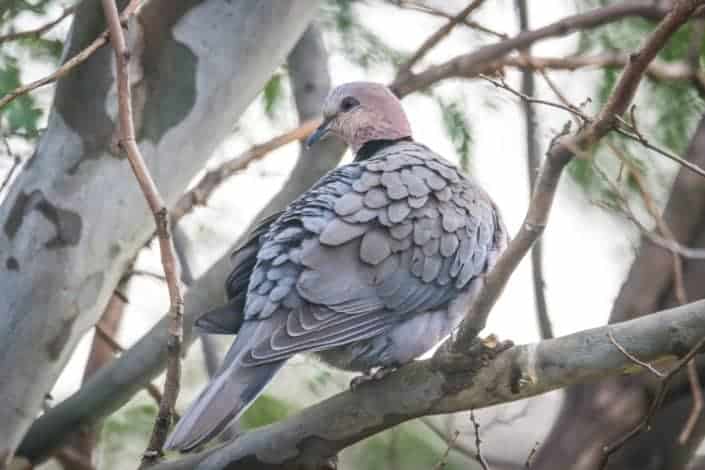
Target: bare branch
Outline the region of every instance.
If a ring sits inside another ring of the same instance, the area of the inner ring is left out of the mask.
[[[9,170],[6,174],[5,177],[0,185],[0,195],[5,188],[12,179],[14,173],[17,169],[21,163],[21,158],[17,155],[13,153],[8,140],[6,136],[2,136],[2,138],[8,157],[12,157],[13,161],[12,165]]]
[[[534,244],[531,253],[532,279],[537,321],[541,338],[547,339],[554,337],[545,294],[545,282],[543,272],[543,242],[539,238]],[[531,103],[522,99],[522,108],[524,113],[526,146],[527,150],[527,173],[529,185],[529,196],[532,193],[536,180],[541,161],[536,129],[536,113]],[[533,71],[524,69],[521,75],[521,95],[526,96],[533,96],[535,92],[535,81]],[[518,13],[520,31],[525,33],[529,28],[529,16],[527,0],[515,0]],[[530,48],[520,50],[521,56],[530,55]]]
[[[72,58],[68,60],[49,75],[28,84],[20,86],[15,89],[8,92],[0,98],[0,110],[4,107],[18,97],[28,93],[38,88],[51,83],[66,75],[74,68],[87,60],[95,52],[108,42],[108,32],[107,30],[102,33],[90,44]],[[119,19],[124,22],[137,10],[142,0],[133,0],[125,7]]]
[[[539,70],[547,69],[572,71],[587,67],[600,68],[622,68],[629,63],[629,55],[622,52],[609,53],[593,55],[575,55],[564,57],[548,57],[526,56],[506,57],[496,63],[496,67],[514,67],[522,69]],[[705,72],[685,62],[667,62],[656,59],[646,68],[645,75],[652,79],[662,81],[683,81],[692,80],[699,83],[705,84]]]
[[[645,41],[639,52],[632,55],[632,60],[624,69],[605,105],[595,119],[573,136],[562,136],[548,151],[534,190],[533,196],[524,222],[519,232],[502,255],[493,270],[486,277],[484,287],[470,308],[460,326],[452,349],[456,351],[466,350],[485,325],[487,316],[507,281],[521,260],[541,233],[546,225],[559,179],[565,166],[580,149],[593,145],[609,132],[617,127],[617,117],[626,112],[646,68],[673,33],[688,20],[697,7],[705,2],[702,0],[678,1],[670,13],[663,19]]]
[[[670,7],[656,2],[648,1],[635,1],[613,4],[564,18],[541,28],[521,33],[515,37],[482,47],[473,52],[456,57],[444,63],[430,67],[421,73],[415,74],[401,83],[397,82],[392,84],[392,89],[400,96],[404,96],[416,90],[425,88],[442,79],[453,77],[473,77],[480,73],[488,73],[497,68],[492,62],[499,60],[512,51],[528,47],[536,42],[547,38],[564,36],[577,31],[591,29],[629,17],[636,16],[655,20],[663,18],[669,11]]]
[[[149,445],[143,456],[142,468],[154,462],[163,455],[162,449],[173,417],[175,403],[179,392],[180,380],[180,357],[182,337],[183,298],[181,292],[179,268],[172,239],[169,215],[163,200],[152,178],[136,143],[132,111],[128,61],[129,56],[115,0],[102,0],[103,7],[110,34],[111,43],[115,52],[118,96],[120,130],[121,134],[120,145],[126,151],[129,162],[155,220],[162,262],[170,297],[170,316],[168,349],[169,355],[164,391]]]
[[[456,15],[449,19],[449,21],[425,40],[406,62],[400,66],[397,72],[398,77],[404,76],[410,72],[413,66],[454,29],[454,27],[467,18],[468,15],[482,4],[485,0],[474,0]]]
[[[256,145],[234,158],[223,163],[216,168],[207,172],[194,187],[181,197],[171,212],[173,220],[177,221],[196,206],[205,204],[214,190],[228,178],[234,174],[245,169],[253,162],[262,158],[274,150],[290,143],[304,139],[320,124],[320,119],[311,119],[293,129],[273,138],[266,142]]]
[[[94,325],[96,335],[100,336],[103,341],[110,346],[115,354],[125,353],[125,348],[117,342],[117,340],[99,324]],[[144,387],[147,392],[153,398],[158,405],[162,400],[162,395],[158,388],[149,381]]]
[[[426,4],[405,0],[398,0],[394,2],[399,8],[403,8],[420,12],[433,16],[445,18],[450,20],[455,16]],[[502,39],[506,39],[508,36],[504,33],[496,31],[468,18],[465,18],[460,21],[465,26],[496,37]]]
[[[696,346],[705,333],[705,301],[699,301],[625,322],[588,330],[567,336],[511,348],[478,370],[469,373],[471,359],[465,356],[443,357],[411,363],[381,381],[367,384],[354,392],[346,391],[312,406],[283,421],[248,432],[227,445],[155,466],[154,470],[172,470],[198,467],[203,470],[227,469],[232,470],[257,468],[265,458],[269,469],[293,467],[305,461],[312,465],[317,459],[327,459],[351,444],[407,420],[422,416],[480,408],[522,399],[552,390],[620,374],[631,374],[639,371],[631,360],[614,347],[607,334],[609,328],[628,351],[646,361],[667,364],[677,351]],[[575,354],[576,345],[590,344],[590,355]],[[461,374],[443,372],[452,369],[467,371]],[[277,448],[275,454],[265,449]],[[677,362],[690,360],[690,355]]]
[[[657,369],[652,365],[639,359],[627,351],[615,338],[611,330],[608,329],[607,333],[610,340],[613,345],[629,359],[636,364],[641,367],[649,371],[659,378],[663,378],[667,375]]]
[[[448,459],[450,452],[454,447],[457,442],[460,432],[457,430],[455,430],[452,437],[447,440],[447,446],[440,459],[438,463],[434,466],[434,470],[442,470],[447,464]]]
[[[474,410],[470,410],[470,419],[474,429],[475,441],[476,456],[476,460],[480,465],[483,470],[490,470],[489,466],[482,453],[481,447],[482,441],[480,437],[480,425],[476,418],[474,414]]]
[[[0,44],[11,41],[27,38],[38,38],[40,37],[52,29],[66,18],[74,13],[76,6],[65,8],[61,15],[57,18],[36,28],[28,30],[10,33],[5,35],[0,36]]]

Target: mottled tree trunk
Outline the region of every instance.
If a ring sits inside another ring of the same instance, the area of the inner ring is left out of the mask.
[[[154,231],[152,219],[126,160],[116,148],[114,67],[110,48],[103,48],[58,84],[48,127],[23,173],[15,181],[0,211],[0,290],[3,294],[0,316],[0,462],[11,455],[38,412],[45,393],[51,388],[82,334],[97,321],[125,267]],[[154,0],[146,4],[130,26],[134,106],[139,144],[158,187],[168,203],[172,204],[210,156],[295,43],[316,11],[316,0],[249,1],[193,0],[180,2]],[[78,8],[64,56],[71,57],[104,29],[103,12],[95,1],[87,1]]]

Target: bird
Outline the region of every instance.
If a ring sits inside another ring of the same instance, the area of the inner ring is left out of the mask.
[[[211,440],[242,415],[281,367],[295,354],[308,353],[339,369],[363,373],[353,384],[360,386],[367,380],[377,379],[424,354],[449,335],[459,323],[481,287],[484,276],[493,266],[509,240],[498,207],[474,179],[412,137],[411,127],[400,101],[385,85],[371,82],[350,82],[334,88],[323,102],[323,122],[306,140],[307,147],[331,135],[344,141],[354,153],[354,160],[329,172],[283,210],[261,221],[247,240],[232,255],[233,270],[226,280],[227,304],[200,316],[195,325],[208,334],[237,334],[218,372],[183,415],[166,441],[166,448],[189,452]]]

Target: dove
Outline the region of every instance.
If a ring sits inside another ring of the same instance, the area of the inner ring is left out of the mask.
[[[183,415],[168,439],[165,447],[189,452],[209,441],[242,415],[281,367],[295,354],[308,353],[337,368],[364,373],[354,384],[381,377],[425,353],[449,335],[463,317],[482,284],[483,275],[491,269],[507,243],[507,233],[497,206],[480,186],[457,167],[412,138],[410,125],[399,99],[385,86],[369,82],[353,82],[336,87],[324,101],[322,123],[306,142],[308,146],[332,135],[343,140],[355,154],[354,161],[331,171],[286,208],[262,221],[243,245],[232,255],[233,269],[226,281],[227,305],[202,315],[195,324],[208,334],[237,334],[218,372]]]

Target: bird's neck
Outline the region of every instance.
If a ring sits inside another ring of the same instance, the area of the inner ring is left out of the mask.
[[[377,139],[368,141],[363,144],[356,153],[355,156],[354,161],[363,161],[370,158],[379,151],[387,147],[395,144],[399,142],[407,141],[409,142],[414,140],[409,136],[396,139]]]

